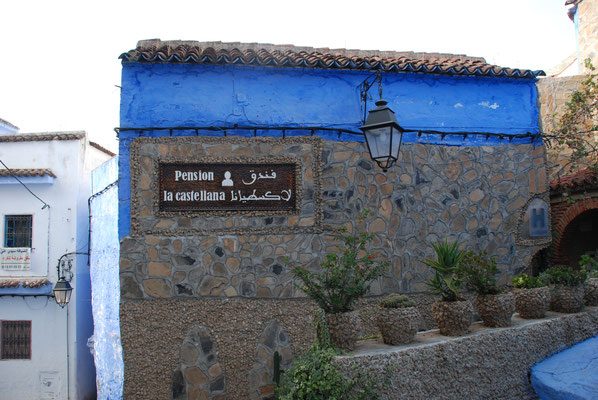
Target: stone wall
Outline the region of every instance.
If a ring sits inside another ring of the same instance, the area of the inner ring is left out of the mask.
[[[583,0],[578,6],[577,17],[578,27],[577,31],[578,39],[578,46],[580,65],[581,73],[589,72],[585,69],[584,61],[587,57],[591,59],[594,67],[598,67],[598,0]]]
[[[538,362],[579,342],[598,334],[598,308],[590,307],[587,312],[566,315],[560,314],[557,318],[534,321],[519,327],[492,329],[473,335],[423,345],[399,348],[353,356],[339,357],[336,362],[346,374],[353,374],[357,371],[379,377],[389,373],[390,382],[382,394],[382,399],[517,399],[536,398],[529,379],[530,368]]]
[[[259,369],[264,332],[274,320],[281,326],[292,345],[292,352],[294,356],[306,351],[313,339],[311,321],[314,306],[305,299],[283,300],[228,298],[197,298],[155,301],[147,300],[125,302],[121,304],[121,331],[125,368],[124,399],[159,400],[174,398],[202,398],[202,392],[208,392],[211,399],[246,400],[256,387],[250,387],[250,379],[255,379],[251,372]],[[204,352],[199,344],[196,351],[187,349],[195,331],[210,333],[209,350]],[[285,351],[282,345],[281,353],[285,359]],[[271,395],[271,388],[263,393]],[[261,387],[261,381],[256,384]]]
[[[584,77],[582,74],[577,76],[557,77],[550,77],[540,78],[536,84],[538,91],[538,105],[540,116],[540,126],[543,132],[550,132],[554,130],[559,117],[564,112],[566,103],[569,99],[570,94],[578,89],[580,84]],[[556,119],[552,116],[556,114]]]
[[[540,116],[540,122],[541,130],[550,135],[556,128],[558,120],[563,113],[570,96],[574,91],[579,89],[581,82],[585,77],[581,75],[576,76],[562,77],[554,77],[542,78],[537,82],[538,96],[538,105]],[[569,163],[570,150],[561,150],[559,151],[549,151],[548,156],[550,176],[550,181],[556,179],[560,176],[564,176],[574,171]]]
[[[365,229],[376,235],[373,246],[378,255],[391,261],[390,270],[371,287],[373,296],[394,291],[407,293],[427,291],[425,282],[432,272],[420,260],[432,256],[431,242],[447,238],[460,241],[468,248],[485,250],[497,259],[500,270],[500,283],[506,283],[511,275],[522,270],[529,264],[535,248],[520,245],[517,239],[518,222],[522,210],[532,196],[547,191],[543,148],[524,145],[493,147],[455,147],[414,144],[405,144],[401,152],[405,158],[385,174],[369,158],[362,143],[322,141],[316,137],[285,139],[232,139],[187,137],[174,138],[138,139],[132,152],[132,231],[136,236],[124,238],[121,245],[121,286],[123,299],[145,299],[215,297],[293,298],[303,295],[293,287],[289,263],[298,262],[317,268],[323,254],[338,249],[334,237],[325,232],[344,225],[353,230],[353,222],[363,207],[372,210]],[[158,216],[155,212],[155,159],[184,158],[184,154],[240,154],[250,148],[256,157],[296,154],[302,157],[303,197],[298,215],[204,215]]]
[[[121,321],[125,368],[125,398],[165,398],[207,392],[214,398],[241,399],[271,396],[268,355],[278,349],[287,363],[289,352],[296,355],[304,351],[312,340],[311,321],[313,306],[293,284],[290,263],[301,262],[316,270],[324,253],[338,251],[338,244],[328,230],[344,226],[353,231],[355,218],[364,207],[372,210],[364,228],[376,235],[372,246],[379,257],[392,261],[386,275],[372,284],[371,296],[394,292],[411,293],[423,311],[422,329],[433,327],[429,312],[431,301],[425,282],[433,272],[420,261],[432,255],[431,243],[441,239],[458,240],[467,248],[486,251],[498,260],[500,283],[506,283],[513,274],[523,270],[540,247],[520,236],[521,215],[533,197],[547,195],[544,147],[521,145],[463,147],[404,143],[398,165],[383,173],[369,158],[364,143],[329,141],[316,137],[268,138],[165,137],[136,139],[131,146],[131,235],[121,240]],[[301,199],[297,213],[202,213],[160,213],[157,208],[157,161],[251,160],[268,158],[300,159]],[[214,347],[198,361],[185,359],[180,352],[194,326],[212,335]],[[272,325],[286,337],[267,348],[260,346]],[[362,318],[370,321],[376,297],[361,301]],[[210,376],[209,354],[214,356],[224,375]],[[198,370],[215,382],[200,380]]]

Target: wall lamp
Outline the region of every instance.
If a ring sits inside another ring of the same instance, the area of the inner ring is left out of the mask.
[[[76,255],[87,255],[88,253],[73,252],[64,254],[59,258],[57,268],[58,281],[54,287],[53,292],[56,303],[63,309],[70,301],[73,288],[69,283],[72,279],[73,274],[72,271],[72,260],[71,256]]]
[[[71,294],[73,289],[69,283],[64,277],[60,277],[55,286],[53,290],[55,300],[58,305],[63,308],[70,302]]]
[[[361,98],[364,103],[364,120],[363,124],[359,129],[363,131],[370,156],[385,173],[398,159],[404,129],[398,123],[395,114],[391,109],[387,107],[387,101],[382,99],[382,80],[381,73],[378,71],[369,77],[360,84],[360,92]],[[375,102],[376,108],[370,111],[366,120],[365,113],[367,108],[368,90],[377,82],[378,84],[379,96],[379,100]]]

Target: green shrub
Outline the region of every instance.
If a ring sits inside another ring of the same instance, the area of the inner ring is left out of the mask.
[[[587,274],[583,268],[579,270],[574,270],[569,267],[552,267],[540,274],[539,278],[545,285],[552,284],[561,284],[567,286],[576,286],[584,282],[586,278]]]
[[[458,249],[458,242],[451,243],[438,241],[432,244],[434,250],[436,255],[436,260],[427,258],[422,262],[434,269],[435,273],[434,277],[425,283],[430,287],[432,293],[441,295],[443,301],[456,301],[462,299],[459,292],[463,283],[461,278],[458,273],[460,264],[466,252]]]
[[[355,235],[347,234],[346,229],[342,228],[333,232],[334,237],[345,245],[341,255],[333,253],[326,255],[319,272],[312,272],[303,265],[291,266],[291,271],[303,284],[298,286],[327,313],[338,313],[351,311],[355,302],[368,292],[373,280],[383,275],[385,268],[390,264],[386,261],[375,262],[376,255],[368,248],[374,238],[373,234],[366,231],[357,231]],[[357,220],[358,224],[362,225],[370,211],[364,209]]]
[[[384,308],[400,308],[415,307],[415,303],[408,298],[407,296],[394,293],[388,295],[381,299],[380,306]]]
[[[462,258],[458,273],[462,278],[465,283],[467,288],[481,295],[492,294],[498,294],[500,290],[494,277],[498,272],[496,262],[493,258],[489,258],[484,250],[476,253],[472,251],[467,251]]]
[[[529,276],[524,273],[522,273],[512,278],[511,282],[514,288],[524,288],[528,289],[541,287],[546,286],[538,277]]]
[[[388,382],[388,375],[383,385],[364,378],[363,374],[358,373],[355,378],[349,378],[342,374],[332,362],[339,353],[330,343],[327,328],[322,310],[318,310],[314,322],[314,342],[308,351],[295,359],[292,367],[282,375],[281,383],[276,389],[277,400],[367,400],[379,398],[376,390]],[[375,378],[380,380],[379,376]]]
[[[587,272],[591,272],[598,271],[598,261],[589,256],[584,254],[581,258],[579,262],[579,267],[586,270]]]

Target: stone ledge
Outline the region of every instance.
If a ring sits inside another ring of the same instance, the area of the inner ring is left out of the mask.
[[[376,340],[362,341],[354,353],[336,358],[336,363],[346,374],[351,375],[356,371],[380,378],[389,374],[390,382],[382,394],[382,398],[389,399],[399,398],[404,399],[470,399],[474,398],[517,399],[535,397],[529,378],[531,367],[540,361],[568,347],[598,334],[598,307],[587,307],[584,312],[573,314],[548,313],[546,318],[538,320],[524,320],[515,315],[511,328],[485,328],[479,323],[473,324],[468,335],[452,338],[440,335],[436,329],[417,334],[415,343],[402,346],[387,346]]]

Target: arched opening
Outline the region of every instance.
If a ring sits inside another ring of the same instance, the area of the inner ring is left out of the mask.
[[[598,209],[593,209],[581,213],[570,222],[564,230],[561,241],[561,260],[566,261],[569,266],[576,267],[582,255],[586,254],[594,258],[598,257]]]

